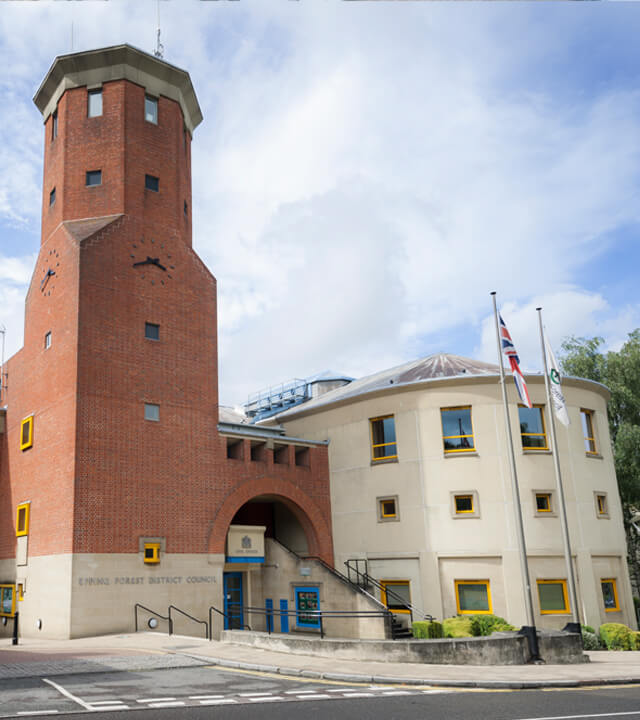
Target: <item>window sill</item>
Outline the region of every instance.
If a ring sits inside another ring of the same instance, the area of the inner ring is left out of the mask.
[[[602,460],[603,456],[599,453],[594,453],[586,452],[585,455],[589,458]]]
[[[399,522],[400,518],[397,516],[393,517],[378,517],[378,522],[380,523],[395,522]]]
[[[552,512],[546,511],[548,512],[536,512],[534,513],[534,517],[543,518],[554,518],[558,517],[557,512]]]
[[[479,453],[476,451],[460,451],[457,452],[444,453],[444,458],[463,457],[479,457]]]
[[[540,450],[532,449],[523,449],[522,454],[525,455],[552,455],[552,451],[549,449],[538,449]]]
[[[382,465],[392,463],[398,463],[399,461],[397,457],[393,458],[383,459],[373,460],[373,458],[370,462],[371,466]]]
[[[450,517],[457,520],[472,519],[479,519],[480,517],[479,513],[475,512],[471,513],[462,513],[454,514]]]
[[[598,513],[596,517],[603,520],[606,519],[610,519],[610,517],[609,513]]]

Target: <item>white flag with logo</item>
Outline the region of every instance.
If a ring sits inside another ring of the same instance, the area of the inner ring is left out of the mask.
[[[555,414],[559,421],[567,427],[570,422],[565,401],[561,387],[561,377],[559,368],[555,356],[545,334],[545,343],[548,361],[551,396]]]

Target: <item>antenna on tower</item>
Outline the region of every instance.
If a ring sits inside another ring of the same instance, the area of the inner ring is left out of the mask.
[[[156,0],[157,4],[157,41],[156,48],[154,52],[154,56],[160,59],[163,59],[164,47],[161,42],[160,38],[161,34],[160,21],[160,0]]]

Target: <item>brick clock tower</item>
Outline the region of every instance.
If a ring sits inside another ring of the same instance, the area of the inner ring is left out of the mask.
[[[13,601],[23,633],[67,637],[132,629],[136,601],[164,613],[170,602],[203,618],[211,605],[223,608],[224,573],[232,559],[247,601],[262,602],[260,590],[269,580],[256,574],[260,567],[231,558],[226,543],[230,524],[260,527],[268,538],[300,531],[304,550],[333,561],[326,447],[321,442],[297,441],[232,426],[218,427],[216,280],[192,249],[191,141],[202,116],[188,73],[127,45],[57,57],[33,99],[44,118],[44,163],[41,246],[26,301],[24,347],[6,363],[0,409],[0,584],[15,586]]]

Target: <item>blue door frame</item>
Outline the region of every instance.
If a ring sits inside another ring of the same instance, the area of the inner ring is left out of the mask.
[[[224,629],[243,629],[244,625],[243,618],[243,603],[242,572],[225,572],[223,575],[224,609],[225,616]]]

